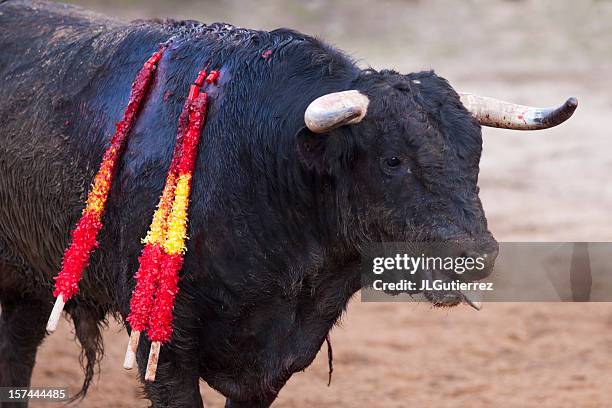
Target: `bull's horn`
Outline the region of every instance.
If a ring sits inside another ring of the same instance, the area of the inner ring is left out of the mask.
[[[551,128],[560,124],[570,118],[577,107],[578,103],[576,98],[572,97],[559,107],[554,108],[539,108],[514,104],[492,98],[475,95],[467,93],[459,93],[461,101],[467,110],[478,120],[481,125],[485,126],[518,130],[535,130]]]
[[[356,90],[349,90],[347,91],[337,92],[324,95],[314,100],[307,108],[305,112],[304,119],[307,127],[314,133],[324,133],[339,126],[358,123],[365,117],[369,103],[369,98]]]

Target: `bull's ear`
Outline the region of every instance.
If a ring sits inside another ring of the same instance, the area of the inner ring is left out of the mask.
[[[328,166],[325,166],[325,150],[330,136],[326,133],[314,133],[307,127],[302,127],[297,133],[295,138],[297,145],[297,150],[301,161],[307,168],[312,169],[318,172],[322,172]]]

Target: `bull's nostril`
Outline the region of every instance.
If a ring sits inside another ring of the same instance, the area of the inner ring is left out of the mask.
[[[467,258],[471,258],[475,260],[478,259],[483,259],[487,261],[491,258],[490,254],[485,252],[485,253],[477,251],[468,251],[464,252],[463,257]]]
[[[469,257],[476,259],[480,259],[487,263],[487,264],[491,263],[490,264],[494,263],[498,255],[498,250],[493,250],[495,251],[481,253],[477,252],[470,253]]]
[[[486,254],[485,255],[488,259],[491,262],[495,261],[499,253],[499,249],[497,248],[494,249]]]

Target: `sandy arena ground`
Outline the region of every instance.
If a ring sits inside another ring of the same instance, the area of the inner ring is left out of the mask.
[[[223,20],[247,27],[270,29],[286,25],[324,38],[375,68],[389,67],[405,72],[434,68],[458,89],[528,104],[554,105],[573,95],[581,102],[575,117],[557,129],[525,133],[484,129],[485,142],[481,171],[481,196],[493,232],[499,241],[612,241],[612,140],[607,120],[612,116],[612,3],[607,1],[402,1],[398,0],[356,1],[219,1],[172,4],[162,2],[85,0],[77,3],[125,18],[173,16],[210,22]],[[466,307],[438,311],[425,304],[405,303],[365,304],[356,296],[341,326],[332,330],[335,369],[331,388],[327,386],[327,363],[325,346],[311,367],[293,377],[279,395],[276,407],[332,406],[339,407],[606,407],[612,406],[612,304],[513,303],[486,304],[481,313]],[[114,322],[105,334],[106,354],[99,377],[81,407],[145,407],[135,373],[121,369],[127,335]],[[69,386],[73,394],[83,381],[70,324],[64,322],[59,332],[49,337],[41,348],[32,383],[36,386]],[[201,392],[208,407],[223,407],[223,397],[202,383]]]

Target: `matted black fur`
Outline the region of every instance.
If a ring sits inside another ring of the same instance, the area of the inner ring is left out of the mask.
[[[393,71],[362,70],[344,54],[311,37],[284,28],[270,32],[243,29],[224,24],[166,21],[117,22],[72,6],[37,1],[9,0],[0,4],[0,252],[0,385],[27,385],[52,303],[52,277],[57,273],[71,228],[79,217],[87,190],[128,98],[134,75],[159,44],[173,39],[159,64],[156,80],[132,133],[110,195],[99,246],[81,283],[79,294],[66,305],[83,349],[86,377],[80,396],[84,396],[102,352],[100,329],[108,315],[126,317],[140,250],[170,162],[177,121],[190,82],[204,65],[221,71],[219,84],[210,90],[211,101],[193,182],[188,245],[175,311],[175,330],[171,343],[163,347],[155,383],[145,385],[146,396],[158,407],[202,406],[197,383],[201,378],[228,397],[228,406],[269,406],[292,374],[308,366],[361,283],[357,266],[363,246],[373,241],[446,240],[462,242],[468,250],[488,251],[495,243],[488,230],[478,195],[477,180],[482,141],[479,125],[462,106],[452,86],[432,72],[403,75]],[[321,94],[354,88],[371,97],[367,116],[360,124],[340,128],[318,136],[305,129],[303,117],[307,105]],[[149,348],[148,340],[141,340],[138,359],[142,375]]]

